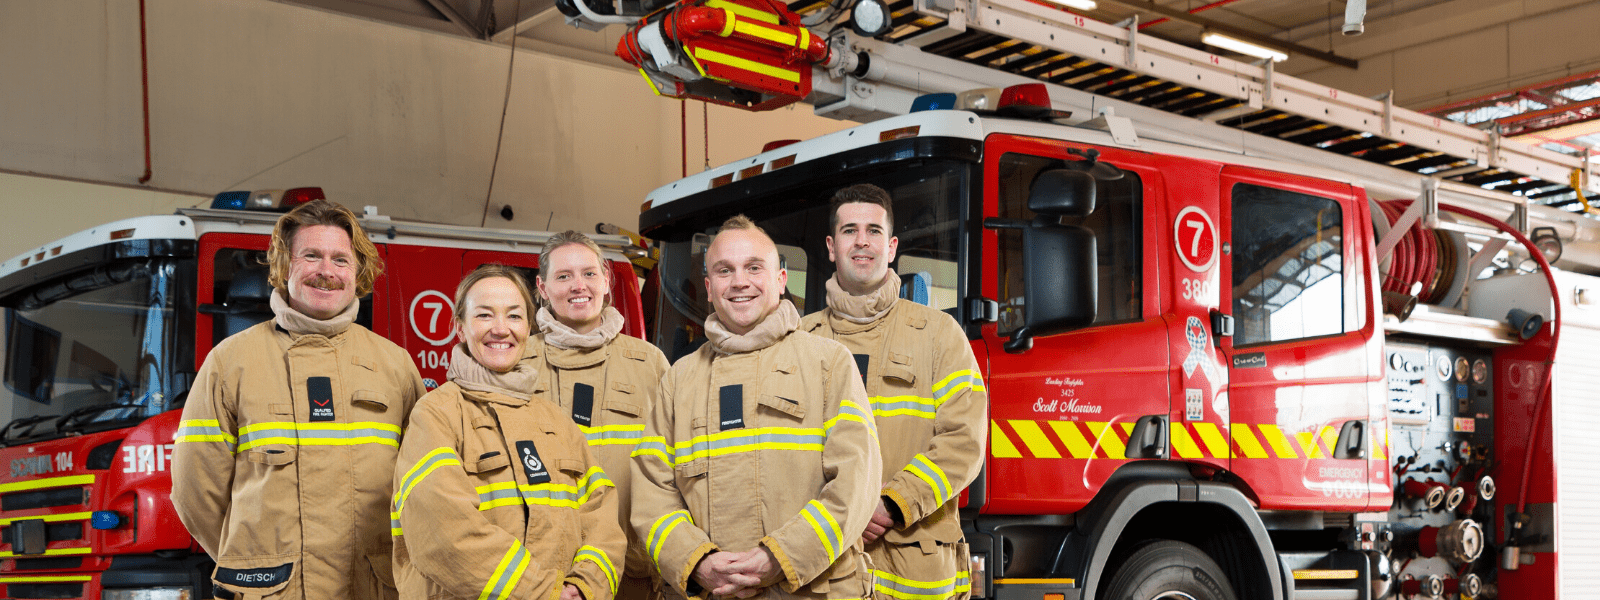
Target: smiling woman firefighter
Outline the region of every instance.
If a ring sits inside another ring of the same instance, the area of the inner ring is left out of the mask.
[[[464,277],[455,294],[455,327],[461,342],[454,348],[448,369],[449,382],[424,396],[414,412],[397,462],[391,520],[401,598],[529,598],[543,600],[612,600],[619,582],[627,540],[617,520],[617,494],[612,477],[594,461],[583,434],[555,404],[542,400],[537,384],[539,364],[524,352],[531,329],[531,294],[523,277],[514,268],[486,264]]]
[[[629,533],[629,551],[619,597],[623,600],[646,599],[656,587],[643,545],[628,525],[631,454],[643,432],[649,395],[669,366],[664,354],[651,343],[620,333],[625,318],[611,304],[611,276],[598,246],[585,235],[570,230],[550,237],[541,253],[537,283],[540,305],[536,319],[540,333],[530,342],[528,351],[541,369],[536,385],[581,428],[598,463],[611,475],[619,493],[617,524]]]

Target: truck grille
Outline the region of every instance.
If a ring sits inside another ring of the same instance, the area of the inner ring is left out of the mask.
[[[47,544],[60,541],[79,540],[84,539],[83,522],[60,522],[58,523],[46,523],[45,530]],[[12,538],[13,527],[7,526],[0,529],[0,540],[15,547],[19,544]]]
[[[86,500],[85,488],[77,487],[67,487],[46,490],[17,492],[0,496],[0,511],[10,511],[85,504]]]
[[[83,557],[46,557],[44,558],[20,558],[14,559],[14,571],[64,570],[82,568]]]
[[[14,583],[7,585],[7,597],[18,599],[74,599],[83,596],[83,584],[76,583],[66,584],[53,583],[45,584],[24,584]]]

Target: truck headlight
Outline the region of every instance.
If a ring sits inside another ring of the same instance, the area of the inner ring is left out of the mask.
[[[194,596],[191,588],[124,588],[122,589],[104,589],[102,593],[102,600],[191,600]]]

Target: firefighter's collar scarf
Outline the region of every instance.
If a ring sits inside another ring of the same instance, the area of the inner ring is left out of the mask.
[[[792,303],[788,299],[780,300],[779,305],[749,332],[743,335],[735,335],[721,323],[719,317],[714,313],[706,319],[705,328],[709,343],[716,352],[727,355],[752,352],[771,346],[798,328],[800,321],[800,315]]]
[[[457,343],[453,348],[447,372],[447,378],[465,390],[473,392],[499,394],[519,401],[519,405],[529,400],[537,377],[537,367],[527,356],[520,360],[511,371],[503,373],[493,371],[485,367],[468,353],[464,343]]]
[[[834,315],[856,324],[867,324],[875,322],[887,314],[894,306],[898,298],[902,280],[893,270],[889,270],[880,286],[870,294],[855,296],[845,291],[838,283],[838,273],[825,282],[828,304]]]
[[[541,307],[536,314],[536,322],[547,343],[557,348],[573,350],[590,350],[604,346],[618,335],[624,326],[624,317],[613,307],[606,307],[601,314],[601,323],[587,334],[581,334],[557,319],[548,307]]]
[[[341,313],[327,320],[318,320],[292,308],[282,296],[282,290],[275,288],[269,297],[269,305],[275,316],[275,324],[293,335],[303,335],[312,334],[330,337],[343,333],[355,320],[359,307],[359,301],[354,301]]]

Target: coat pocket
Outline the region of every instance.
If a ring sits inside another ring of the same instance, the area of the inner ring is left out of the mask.
[[[359,389],[352,392],[352,405],[377,412],[387,412],[389,405],[389,400],[378,392],[370,390]]]
[[[299,586],[290,583],[297,583],[301,576],[300,553],[292,553],[280,555],[255,557],[225,557],[218,560],[212,578],[216,585],[240,597],[284,599],[300,597]]]
[[[296,460],[298,447],[286,444],[269,444],[250,448],[244,452],[246,460],[252,463],[269,466],[281,466],[291,464]]]
[[[884,378],[894,380],[906,385],[914,385],[916,381],[914,360],[912,356],[889,352],[887,364],[883,368],[882,374]]]
[[[806,414],[806,410],[805,406],[794,400],[780,396],[767,394],[762,394],[757,401],[759,405],[789,416],[793,417],[798,420],[803,420]]]

